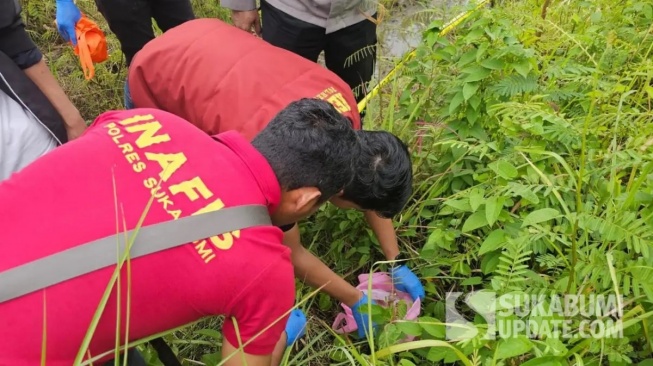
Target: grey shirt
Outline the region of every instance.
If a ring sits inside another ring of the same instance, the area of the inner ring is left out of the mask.
[[[28,111],[27,111],[0,89],[0,181],[9,178],[12,174],[21,170],[35,160],[55,148],[57,144],[50,132]]]
[[[326,29],[326,33],[328,34],[349,26],[360,22],[375,14],[377,10],[377,3],[372,0],[265,0],[272,6],[294,17],[303,21]],[[221,6],[238,11],[243,11],[256,9],[256,0],[220,0]]]

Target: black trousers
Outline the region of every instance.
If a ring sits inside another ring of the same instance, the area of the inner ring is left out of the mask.
[[[95,0],[98,9],[106,20],[111,31],[115,34],[119,41],[128,66],[130,64],[134,56],[144,45],[155,37],[153,29],[152,18],[156,21],[159,28],[164,32],[187,21],[195,18],[190,0]]]
[[[146,366],[145,360],[135,348],[131,348],[126,352],[128,360],[127,363],[128,366]],[[115,359],[108,361],[102,366],[115,366]],[[122,365],[123,361],[121,356],[120,362],[119,360],[119,365]]]
[[[296,53],[316,63],[320,53],[325,51],[325,62],[328,69],[332,71],[345,81],[352,88],[357,101],[361,100],[369,89],[369,83],[373,75],[376,58],[376,47],[377,43],[376,24],[368,20],[362,21],[327,35],[324,28],[305,22],[291,16],[261,0],[262,36],[264,40],[276,46]],[[357,57],[349,57],[355,54]]]

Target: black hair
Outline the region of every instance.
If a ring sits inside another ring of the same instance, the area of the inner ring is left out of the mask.
[[[328,102],[311,98],[303,98],[290,104],[278,113],[262,131],[253,139],[252,144],[267,160],[274,172],[282,189],[291,190],[303,187],[316,187],[321,191],[320,203],[329,199],[340,191],[354,178],[354,159],[359,153],[359,142],[349,120],[341,114]]]
[[[352,202],[366,210],[373,210],[381,217],[390,218],[398,214],[404,207],[412,194],[412,162],[406,145],[396,136],[386,131],[357,131],[361,146],[359,156],[355,164],[355,176],[351,183],[346,186],[342,198]]]

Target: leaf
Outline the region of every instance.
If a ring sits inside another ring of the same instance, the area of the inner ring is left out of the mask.
[[[482,279],[479,277],[472,277],[468,278],[463,281],[462,281],[461,285],[465,286],[478,285],[482,283]]]
[[[467,232],[474,230],[487,225],[487,221],[485,216],[485,210],[479,210],[474,213],[468,217],[463,226],[462,231]]]
[[[496,352],[496,358],[499,360],[510,358],[522,355],[527,352],[531,350],[532,346],[533,346],[530,340],[523,336],[520,336],[512,338],[508,338],[500,340]]]
[[[428,246],[433,246],[437,244],[438,242],[443,240],[443,234],[442,230],[438,229],[434,229],[431,233],[428,238],[426,244]]]
[[[533,358],[523,363],[521,363],[521,366],[561,366],[562,364],[559,357],[553,356],[541,356],[539,357]]]
[[[487,90],[505,97],[513,96],[524,93],[530,93],[538,89],[538,80],[536,76],[532,75],[525,77],[513,74],[502,79]]]
[[[503,68],[505,64],[502,60],[494,58],[490,58],[480,62],[481,66],[486,67],[484,68],[495,70],[499,70]]]
[[[425,332],[434,337],[444,339],[446,335],[445,326],[442,322],[435,318],[423,316],[418,318],[418,322]]]
[[[482,255],[486,253],[491,252],[500,248],[502,244],[506,242],[504,229],[498,229],[491,232],[483,242],[479,250],[479,255]]]
[[[475,60],[478,49],[474,48],[473,49],[467,52],[461,56],[459,61],[458,62],[458,67],[462,67]]]
[[[459,91],[451,100],[451,102],[449,108],[449,114],[453,114],[458,107],[463,103],[464,99],[462,91]]]
[[[207,366],[214,366],[218,364],[221,359],[221,353],[217,352],[216,353],[212,353],[204,354],[201,359],[203,364]]]
[[[427,75],[423,74],[417,74],[413,76],[415,77],[415,78],[420,84],[425,85],[429,85],[431,80]]]
[[[469,202],[472,210],[474,213],[482,203],[483,205],[484,199],[484,190],[476,188],[470,190]]]
[[[510,163],[504,160],[500,160],[489,164],[489,167],[497,174],[503,178],[509,180],[517,177],[518,173],[517,169]]]
[[[475,110],[476,110],[480,109],[478,108],[482,100],[481,99],[477,94],[476,94],[472,96],[469,101],[469,105]]]
[[[478,120],[479,114],[479,112],[475,109],[471,108],[467,108],[466,111],[466,117],[470,124],[471,125],[472,125]]]
[[[468,101],[477,91],[479,89],[480,83],[476,82],[468,82],[464,84],[463,89],[463,96],[465,101]]]
[[[451,349],[461,362],[466,366],[472,366],[472,362],[455,346],[448,343],[448,342],[437,340],[418,340],[409,342],[397,344],[381,349],[376,352],[376,356],[378,359],[382,359],[398,353],[419,349],[428,349],[432,351],[438,347]]]
[[[332,306],[330,297],[325,295],[326,296],[320,296],[324,294],[320,294],[318,302],[318,305],[321,310],[325,310],[330,308]]]
[[[468,83],[482,80],[486,78],[491,74],[491,70],[485,68],[480,66],[476,66],[471,68],[470,68],[465,71],[463,71],[469,74],[464,80],[464,82]]]
[[[433,48],[433,45],[434,47],[436,41],[438,40],[439,36],[437,33],[433,32],[429,32],[427,36],[426,37],[427,44],[429,49]]]
[[[543,208],[545,209],[540,209],[532,212],[527,215],[523,222],[521,226],[522,228],[529,225],[533,225],[539,223],[553,219],[561,216],[559,211],[555,209],[551,208]]]
[[[399,321],[395,323],[398,328],[399,329],[404,333],[408,335],[416,336],[420,336],[422,331],[422,327],[418,323],[411,321]]]
[[[503,208],[503,205],[506,199],[505,197],[498,197],[495,196],[487,198],[485,202],[486,208],[486,218],[490,227],[496,222]]]
[[[524,59],[514,64],[513,65],[514,70],[522,76],[522,77],[526,78],[529,73],[531,69],[531,65],[528,59]]]
[[[221,340],[222,338],[221,334],[219,331],[212,329],[199,329],[201,330],[197,330],[196,333],[218,340]]]
[[[518,173],[517,169],[510,163],[506,161],[502,160],[498,161],[498,166],[499,174],[510,179],[517,177]]]
[[[399,361],[398,366],[416,366],[413,362],[409,360],[404,358]]]
[[[653,98],[653,87],[649,85],[646,85],[644,88],[644,89],[647,93],[649,98]]]
[[[483,274],[489,274],[495,271],[497,267],[500,262],[500,258],[502,254],[500,251],[493,251],[482,257],[481,263],[481,270]]]
[[[390,323],[383,327],[383,330],[379,336],[379,346],[383,347],[395,344],[402,338],[405,336],[403,334],[394,323]]]
[[[472,209],[468,199],[453,200],[449,199],[449,200],[444,201],[444,204],[457,210],[465,212],[472,212]]]

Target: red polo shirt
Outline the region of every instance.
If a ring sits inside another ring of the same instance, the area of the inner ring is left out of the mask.
[[[52,151],[0,184],[0,272],[30,261],[116,233],[116,220],[128,230],[136,226],[152,194],[156,197],[145,217],[144,226],[191,215],[203,210],[247,204],[263,204],[274,210],[280,201],[280,188],[270,165],[243,137],[233,131],[211,137],[180,118],[159,110],[136,109],[103,113],[81,137]],[[289,250],[282,242],[282,231],[272,226],[247,228],[131,260],[129,339],[135,340],[190,323],[203,317],[222,314],[236,318],[241,339],[246,342],[269,325],[282,318],[245,348],[249,354],[270,354],[285,327],[286,319],[283,315],[294,303],[294,279]],[[40,365],[44,321],[47,333],[47,365],[71,365],[115,267],[111,266],[0,304],[0,365]],[[89,347],[92,357],[110,350],[115,346],[117,299],[115,287]],[[127,275],[124,271],[121,282],[121,326],[123,337],[127,321]],[[232,321],[226,319],[223,328],[225,336],[234,346],[239,344]],[[117,219],[115,194],[120,214]]]
[[[233,26],[216,19],[198,19],[189,21],[170,30],[146,44],[136,55],[129,69],[129,84],[131,97],[136,107],[159,108],[181,116],[209,134],[214,134],[233,129],[243,134],[247,139],[251,139],[268,124],[271,119],[291,102],[303,98],[319,98],[329,101],[344,115],[350,119],[355,129],[360,129],[360,118],[354,96],[349,86],[333,72],[292,52],[279,48]]]

